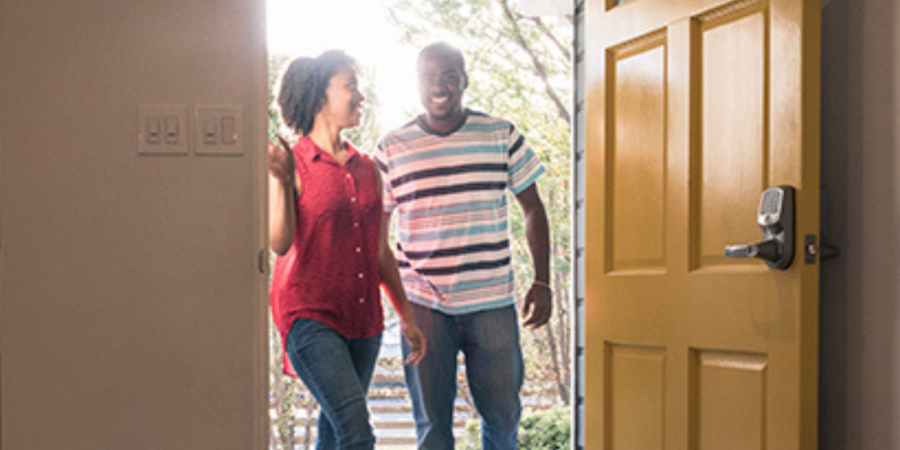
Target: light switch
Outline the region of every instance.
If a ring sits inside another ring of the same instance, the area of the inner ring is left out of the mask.
[[[244,154],[242,135],[242,105],[197,105],[194,109],[194,123],[199,124],[195,132],[194,151],[195,155],[240,155]]]
[[[170,145],[174,145],[178,144],[180,136],[179,126],[179,122],[178,117],[171,115],[165,117],[166,143]]]
[[[216,145],[218,141],[218,127],[217,120],[213,117],[205,117],[202,119],[203,135],[203,143],[206,145]]]
[[[161,141],[161,137],[159,117],[157,116],[150,116],[146,118],[144,123],[145,129],[145,139],[147,144],[159,144]]]
[[[184,105],[138,105],[138,154],[168,154],[175,155],[188,153],[188,108]]]
[[[236,143],[238,139],[236,132],[236,122],[234,117],[224,117],[221,119],[222,129],[222,143],[226,145],[232,145]]]

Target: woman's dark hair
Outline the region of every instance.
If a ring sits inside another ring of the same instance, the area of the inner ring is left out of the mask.
[[[329,80],[342,68],[348,68],[355,69],[356,65],[355,60],[341,51],[335,50],[330,50],[315,58],[309,58],[303,57],[295,59],[288,64],[281,77],[277,91],[277,101],[283,123],[290,129],[299,135],[304,135],[310,132],[316,116],[324,104]]]

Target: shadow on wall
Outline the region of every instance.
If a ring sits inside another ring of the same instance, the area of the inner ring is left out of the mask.
[[[900,384],[897,367],[900,348],[900,329],[896,324],[898,293],[898,246],[900,240],[900,206],[896,193],[900,187],[896,171],[898,135],[896,128],[900,74],[896,66],[900,63],[900,8],[895,0],[823,0],[822,93],[822,241],[841,247],[841,257],[824,262],[821,269],[820,450],[887,450],[900,448],[900,433],[895,425],[900,418],[893,399],[900,398]]]

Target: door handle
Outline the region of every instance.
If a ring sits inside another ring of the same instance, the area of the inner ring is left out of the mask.
[[[794,189],[789,186],[779,186],[767,189],[761,197],[757,221],[763,233],[763,240],[757,243],[744,245],[730,245],[725,247],[725,258],[760,258],[771,268],[785,270],[790,266],[794,255]]]
[[[771,240],[769,241],[762,241],[758,243],[746,245],[734,245],[726,246],[725,251],[725,256],[731,258],[759,258],[768,261],[776,262],[780,259],[782,250],[777,241]]]

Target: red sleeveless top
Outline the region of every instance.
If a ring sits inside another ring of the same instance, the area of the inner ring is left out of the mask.
[[[286,255],[277,257],[271,284],[270,299],[274,321],[284,343],[291,328],[298,318],[313,320],[329,326],[348,339],[371,338],[384,330],[384,321],[379,292],[380,278],[378,255],[382,209],[381,192],[378,188],[377,172],[372,160],[347,143],[349,154],[344,166],[306,137],[302,137],[292,148],[302,188],[296,206],[297,213],[295,238]],[[292,374],[290,362],[285,358],[285,372]]]

